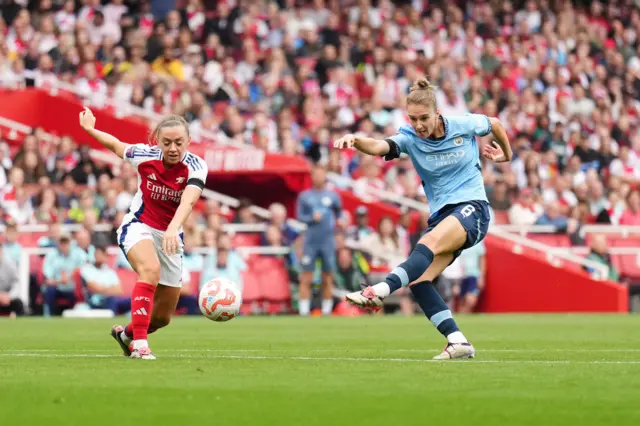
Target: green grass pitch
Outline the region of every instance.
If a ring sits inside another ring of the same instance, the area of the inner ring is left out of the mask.
[[[150,341],[158,361],[126,360],[109,334],[113,320],[0,319],[0,424],[4,426],[61,425],[262,425],[285,426],[382,425],[386,426],[433,425],[640,425],[640,316],[594,315],[510,316],[459,316],[458,323],[477,348],[478,358],[453,362],[428,361],[444,347],[444,341],[424,317],[295,318],[275,317],[238,318],[228,323],[213,323],[203,318],[176,318],[171,326],[151,336]]]

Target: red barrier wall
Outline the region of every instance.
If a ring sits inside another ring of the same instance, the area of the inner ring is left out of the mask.
[[[480,301],[479,310],[485,312],[499,313],[516,312],[522,313],[563,312],[628,312],[628,292],[624,286],[608,281],[593,281],[585,272],[558,268],[539,258],[526,253],[517,254],[512,251],[510,244],[496,236],[488,235],[485,240],[487,248],[487,269],[486,286]]]
[[[102,148],[99,143],[90,138],[78,125],[79,114],[82,110],[82,105],[78,100],[64,96],[53,96],[44,91],[36,89],[27,89],[18,91],[0,90],[0,116],[7,118],[32,127],[42,127],[45,131],[62,136],[66,135],[71,136],[78,144],[87,144],[95,148]],[[137,121],[117,118],[110,114],[96,109],[92,110],[97,119],[100,128],[105,129],[118,138],[129,143],[142,143],[148,140],[149,131],[147,126]]]

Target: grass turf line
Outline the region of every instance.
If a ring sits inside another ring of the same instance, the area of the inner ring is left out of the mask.
[[[151,346],[159,358],[156,362],[133,361],[119,356],[118,347],[108,333],[113,321],[91,320],[0,319],[0,402],[3,425],[110,425],[121,423],[147,423],[155,425],[198,425],[202,423],[293,426],[304,425],[425,425],[432,422],[487,424],[550,425],[571,423],[637,425],[640,420],[640,378],[640,317],[609,315],[496,316],[460,316],[461,328],[477,347],[479,359],[445,363],[425,362],[443,348],[445,342],[423,317],[299,318],[238,318],[220,325],[200,318],[177,318],[171,326],[150,337]]]

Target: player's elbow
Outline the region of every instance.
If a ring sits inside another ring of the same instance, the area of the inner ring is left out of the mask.
[[[491,126],[491,130],[494,131],[498,129],[503,129],[503,127],[501,121],[496,117],[488,117]]]
[[[390,149],[388,141],[380,140],[376,143],[374,155],[378,156],[382,156],[388,154]]]

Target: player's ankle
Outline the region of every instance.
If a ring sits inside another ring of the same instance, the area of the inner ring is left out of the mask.
[[[133,349],[135,350],[144,348],[148,348],[148,342],[145,338],[144,340],[140,339],[141,340],[134,340],[133,343]]]
[[[133,340],[128,336],[127,336],[125,331],[123,331],[122,333],[121,331],[120,337],[122,341],[125,345],[129,345],[131,344]]]
[[[376,284],[372,287],[376,294],[379,298],[384,298],[390,295],[391,293],[391,289],[389,285],[385,282],[381,282],[381,283]]]
[[[468,341],[464,335],[460,331],[456,331],[452,333],[451,333],[446,336],[449,343],[453,344],[462,343],[468,343]]]

